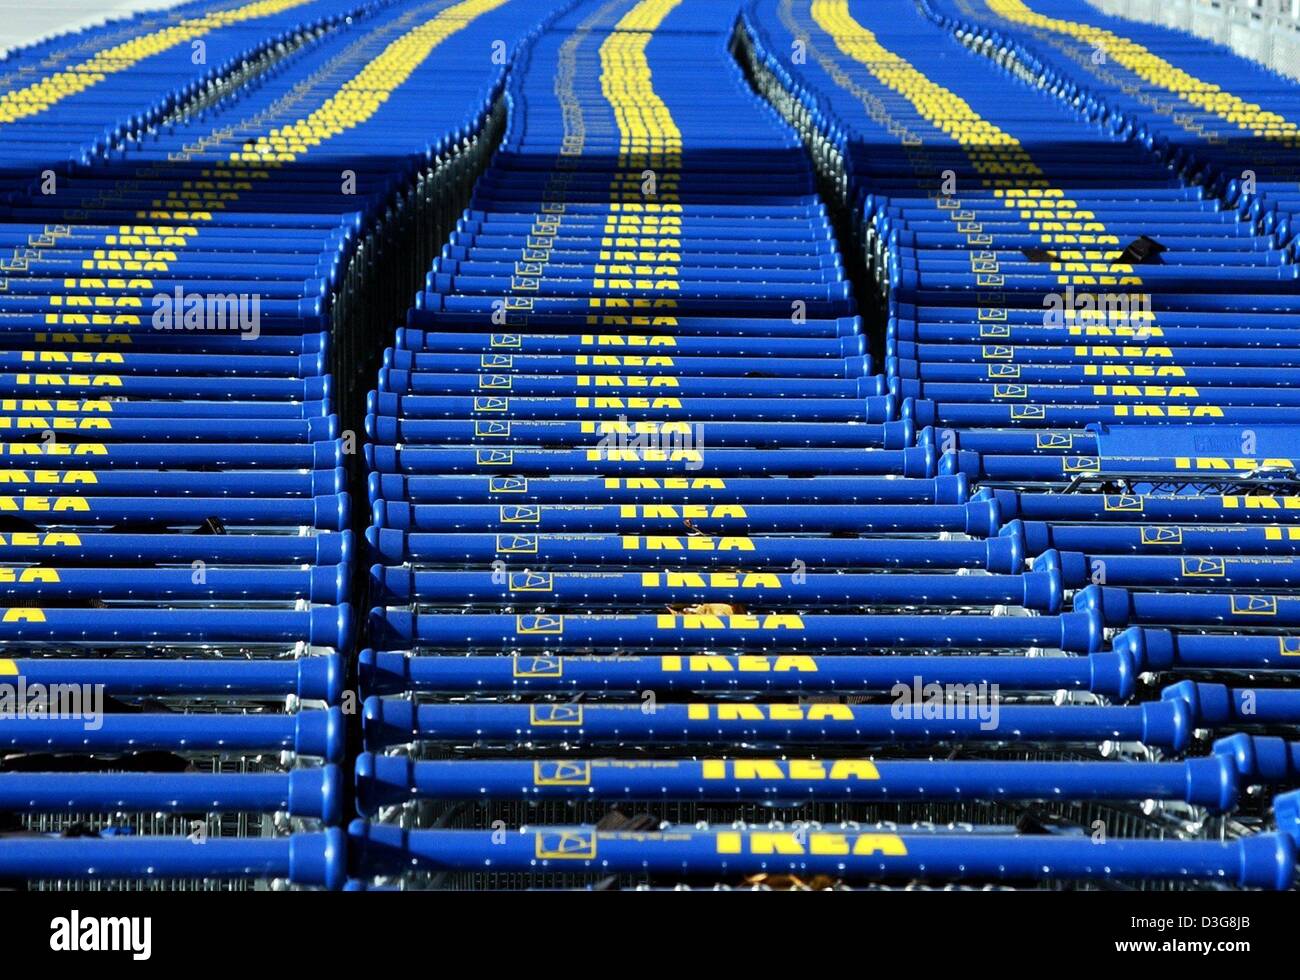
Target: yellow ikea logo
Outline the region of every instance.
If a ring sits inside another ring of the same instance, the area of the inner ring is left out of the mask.
[[[575,355],[575,366],[610,367],[674,367],[674,358],[665,356],[611,355]]]
[[[738,702],[734,703],[692,703],[687,705],[687,718],[693,721],[782,721],[786,722],[809,721],[831,721],[849,723],[854,722],[854,714],[851,706],[839,703],[820,703],[808,704],[788,703],[760,704]]]
[[[757,655],[743,655],[732,658],[706,655],[677,656],[673,655],[661,657],[660,669],[666,673],[707,673],[718,672],[763,673],[796,672],[817,673],[818,667],[815,658],[808,656],[782,655],[777,656]]]
[[[25,412],[39,412],[51,414],[62,413],[82,413],[97,412],[111,414],[114,410],[114,402],[107,400],[50,399],[25,398],[21,399],[6,398],[0,400],[0,410],[8,412],[18,411]]]
[[[1246,496],[1225,496],[1221,498],[1223,507],[1229,509],[1300,510],[1300,497]]]
[[[1224,411],[1220,406],[1166,405],[1139,405],[1115,405],[1110,407],[1113,417],[1156,418],[1224,418]]]
[[[783,589],[783,584],[779,576],[771,573],[756,573],[723,572],[703,573],[667,571],[663,572],[642,572],[642,587],[761,589]]]
[[[707,551],[754,551],[756,546],[752,539],[741,537],[719,537],[715,538],[691,536],[686,537],[656,536],[624,536],[622,540],[624,550]]]
[[[117,352],[56,351],[22,351],[21,360],[28,363],[85,364],[115,364],[120,365],[125,363],[125,356]]]
[[[40,431],[83,431],[92,430],[105,431],[114,428],[111,420],[98,417],[75,418],[42,416],[11,416],[0,417],[0,429],[10,429]]]
[[[109,387],[121,388],[124,383],[122,377],[115,375],[55,374],[45,374],[19,373],[14,376],[16,385],[48,386]]]
[[[581,374],[576,376],[578,387],[585,387],[654,388],[680,388],[678,377],[657,375],[645,376],[636,375],[624,376],[603,374],[593,375]]]
[[[106,456],[110,454],[106,444],[88,443],[62,443],[52,442],[47,444],[11,443],[0,443],[0,455],[17,456],[55,456],[59,457],[80,456]]]
[[[805,626],[801,616],[785,614],[772,614],[760,616],[747,614],[724,616],[697,614],[685,614],[678,616],[671,614],[658,614],[656,624],[658,629],[761,630],[803,630]]]
[[[809,759],[777,760],[767,759],[739,759],[735,760],[705,760],[702,764],[702,777],[707,780],[744,780],[767,781],[794,780],[823,781],[873,781],[881,778],[876,765],[868,759],[837,759],[829,762]]]
[[[746,518],[747,513],[744,507],[739,505],[702,505],[698,504],[676,505],[665,505],[657,504],[639,505],[620,505],[620,516],[627,518],[639,517],[661,519],[682,518],[687,519],[732,518]]]
[[[91,508],[89,500],[83,497],[65,496],[56,497],[38,496],[0,496],[0,512],[38,512],[42,513],[89,512]]]
[[[703,463],[704,457],[702,451],[678,449],[668,451],[652,448],[635,449],[631,448],[590,448],[585,450],[585,458],[589,461],[630,462],[672,462]]]
[[[603,479],[603,486],[608,489],[651,490],[668,489],[677,490],[726,489],[726,480],[715,478],[689,478],[679,477],[657,478],[644,478],[638,477],[626,478],[611,477]]]
[[[616,346],[639,347],[676,347],[676,338],[668,335],[614,335],[582,335],[581,343],[586,346]]]
[[[625,398],[609,397],[576,397],[574,401],[576,409],[598,408],[603,409],[682,409],[682,402],[680,398],[664,397],[649,398],[643,397],[629,397]]]
[[[98,483],[98,476],[95,471],[87,470],[18,470],[0,469],[0,484],[40,485],[59,484],[85,484],[92,485]]]
[[[0,583],[8,584],[19,583],[57,583],[61,581],[57,570],[48,568],[32,567],[17,569],[10,567],[0,567]]]
[[[855,834],[819,831],[797,834],[793,832],[753,831],[746,833],[738,831],[723,831],[716,835],[716,852],[723,855],[788,856],[907,856],[904,840],[896,834],[870,833]]]
[[[82,544],[79,535],[60,532],[43,533],[31,532],[17,532],[9,534],[0,534],[0,546],[31,547],[78,547]]]
[[[1172,365],[1154,365],[1084,364],[1083,369],[1084,376],[1099,377],[1153,378],[1182,378],[1187,376],[1184,368]]]
[[[1251,458],[1187,457],[1175,457],[1175,466],[1179,469],[1214,470],[1249,471],[1264,469],[1280,469],[1293,470],[1297,468],[1294,460],[1285,458]]]

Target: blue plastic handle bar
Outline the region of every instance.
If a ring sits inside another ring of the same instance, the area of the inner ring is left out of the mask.
[[[1212,755],[1178,762],[1072,762],[937,760],[874,760],[867,758],[724,758],[697,760],[656,759],[651,766],[640,760],[565,758],[526,760],[423,760],[363,753],[355,764],[358,810],[363,817],[417,799],[542,799],[659,800],[717,802],[755,801],[792,806],[804,801],[1011,800],[1177,800],[1223,812],[1233,809],[1245,787],[1257,783],[1293,784],[1300,775],[1300,743],[1244,735],[1217,742]]]
[[[414,420],[439,419],[467,419],[497,422],[519,419],[584,419],[687,420],[692,422],[789,421],[793,410],[789,399],[780,397],[681,396],[663,389],[653,392],[629,385],[629,390],[567,397],[556,395],[517,395],[513,387],[501,388],[503,376],[485,376],[482,394],[405,394],[375,390],[368,399],[368,408],[379,417],[398,417]],[[896,415],[894,396],[873,394],[862,397],[808,397],[799,399],[800,418],[807,422],[835,423],[848,422],[884,423]]]
[[[73,684],[100,688],[110,696],[173,695],[180,697],[235,697],[253,695],[295,695],[302,699],[338,703],[343,691],[343,665],[340,654],[319,654],[291,660],[238,660],[226,657],[179,659],[113,657],[104,659],[80,658],[0,659],[0,677],[11,678],[5,683],[25,683],[28,687]]]
[[[1241,635],[1177,633],[1166,630],[1134,627],[1124,631],[1115,637],[1112,647],[1115,651],[1130,657],[1139,671],[1198,671],[1232,669],[1294,671],[1300,657],[1300,638],[1294,635],[1256,634]]]
[[[432,741],[500,743],[521,740],[587,745],[644,742],[675,745],[750,742],[763,745],[928,742],[954,740],[1045,740],[1061,742],[1139,741],[1149,746],[1185,751],[1192,729],[1300,724],[1300,692],[1262,688],[1228,688],[1222,685],[1183,681],[1164,690],[1161,700],[1129,706],[1055,706],[972,704],[959,711],[933,712],[919,699],[889,705],[720,703],[656,704],[651,712],[642,704],[537,703],[533,704],[420,705],[372,696],[365,702],[364,725],[368,748]]]
[[[236,527],[287,528],[309,527],[340,531],[350,526],[350,498],[344,494],[292,499],[240,499],[232,497],[146,498],[60,494],[55,497],[25,494],[20,496],[0,497],[0,508],[37,526],[79,528],[150,525],[161,527],[192,527],[209,518],[219,519],[223,524]]]
[[[664,479],[607,477],[425,477],[372,473],[367,481],[370,501],[404,501],[414,504],[614,504],[637,503],[694,504],[901,504],[906,503],[965,504],[968,492],[965,477],[937,477],[931,480],[892,477],[874,478],[819,477],[803,480],[772,480],[761,478],[678,477]]]
[[[305,710],[296,714],[256,714],[234,715],[210,714],[96,714],[87,706],[81,711],[82,717],[15,717],[0,719],[0,744],[13,751],[86,753],[136,751],[171,751],[213,753],[228,753],[289,751],[334,762],[342,761],[344,746],[343,717],[339,709]]]
[[[497,694],[587,692],[633,695],[647,690],[786,694],[879,692],[914,683],[996,684],[1005,691],[1086,691],[1123,700],[1134,694],[1139,662],[1132,649],[1142,638],[1134,637],[1112,650],[1074,657],[980,656],[881,656],[784,654],[624,656],[418,656],[399,651],[365,649],[359,654],[358,671],[363,692],[376,695],[418,692]]]
[[[901,449],[913,445],[911,422],[888,422],[881,424],[719,422],[651,420],[549,421],[478,419],[450,420],[397,419],[379,416],[366,416],[366,433],[381,443],[417,446],[452,446],[573,447],[619,440],[629,444],[704,445],[725,448],[800,448],[813,447]]]
[[[48,496],[60,486],[84,487],[99,496],[158,497],[197,497],[292,498],[326,496],[339,493],[347,486],[344,468],[305,470],[203,472],[200,485],[192,473],[180,471],[144,470],[122,471],[99,469],[62,470],[50,468],[40,460],[35,468],[1,470],[4,487],[13,494],[31,493],[38,496]]]
[[[1300,597],[1274,594],[1240,593],[1159,593],[1137,592],[1118,587],[1090,585],[1075,594],[1073,606],[1076,610],[1095,609],[1109,628],[1140,624],[1164,624],[1191,627],[1230,629],[1241,623],[1252,629],[1265,622],[1273,629],[1295,628],[1300,622]]]
[[[899,475],[922,478],[935,476],[934,452],[920,447],[897,450],[871,449],[752,449],[591,447],[586,449],[432,448],[369,445],[365,448],[367,460],[375,471],[416,475],[435,474],[505,473],[513,475],[567,475],[688,476],[693,474],[727,476],[766,475]]]
[[[600,371],[628,376],[669,376],[678,379],[700,377],[722,378],[778,375],[793,378],[859,378],[873,373],[868,356],[858,355],[831,360],[785,357],[777,359],[757,357],[683,356],[676,353],[563,355],[505,353],[467,354],[429,354],[390,349],[384,358],[386,366],[402,372],[468,373],[472,374],[501,373],[517,377],[530,376],[580,375]],[[7,367],[0,352],[0,371]],[[171,362],[160,355],[160,366]]]
[[[941,615],[905,614],[841,615],[778,613],[720,615],[694,612],[600,616],[553,614],[522,615],[425,613],[390,607],[373,609],[368,620],[374,642],[395,648],[434,647],[441,649],[602,650],[720,649],[761,650],[777,645],[790,650],[858,650],[866,648],[1040,647],[1089,653],[1101,649],[1104,628],[1100,611],[1089,609],[1052,616]]]
[[[1174,586],[1236,590],[1259,588],[1291,588],[1300,576],[1300,558],[1262,556],[1248,557],[1197,555],[1165,556],[1092,554],[1049,550],[1033,559],[1033,568],[1058,571],[1064,587],[1073,589],[1082,588],[1101,578],[1114,587],[1165,587]]]
[[[621,368],[593,369],[588,373],[568,375],[523,375],[486,369],[470,374],[416,372],[384,367],[379,373],[378,390],[399,395],[435,395],[615,397],[656,396],[679,398],[743,398],[754,396],[789,401],[806,398],[852,400],[885,395],[883,381],[877,376],[848,378],[704,377],[651,376],[631,374]],[[253,379],[247,379],[235,389],[243,398],[255,397]],[[148,382],[133,378],[122,383],[140,387],[143,394]],[[187,390],[202,394],[197,385],[187,379]],[[5,389],[6,375],[0,375],[0,393]],[[266,380],[264,387],[279,383]]]
[[[818,744],[881,745],[895,743],[922,744],[964,740],[1077,742],[1140,741],[1146,745],[1183,751],[1189,744],[1192,727],[1200,722],[1190,701],[1177,697],[1131,706],[1071,706],[1057,707],[972,705],[948,718],[927,718],[925,704],[877,705],[701,702],[656,705],[652,713],[638,704],[539,703],[535,704],[416,705],[403,701],[371,697],[365,702],[364,725],[367,748],[374,750],[421,741],[493,744],[527,742],[581,746],[615,744],[692,745],[749,743],[766,746]]]
[[[184,837],[146,836],[123,836],[108,838],[9,837],[0,851],[0,877],[21,879],[154,880],[205,878],[215,880],[238,879],[286,879],[293,883],[330,889],[341,888],[346,874],[347,839],[340,828],[265,838],[230,838],[211,836],[199,843]]]
[[[997,503],[1000,518],[1005,521],[1016,519],[1064,523],[1091,521],[1103,523],[1232,524],[1289,524],[1300,511],[1300,497],[1287,494],[1272,495],[1260,494],[1189,495],[1157,494],[1056,494],[1023,492],[986,488],[976,491],[973,500],[987,499]]]
[[[320,565],[308,568],[164,568],[0,567],[0,599],[65,600],[102,599],[148,601],[222,601],[305,600],[316,603],[346,603],[350,588],[350,567],[344,564]]]
[[[316,768],[297,769],[286,773],[223,774],[183,773],[0,773],[0,809],[15,812],[110,812],[140,810],[167,812],[204,812],[233,811],[278,813],[337,824],[341,815],[342,778],[339,766],[331,764]]]
[[[166,444],[126,444],[91,442],[54,442],[45,443],[3,443],[3,457],[10,461],[18,461],[46,468],[63,470],[92,468],[96,470],[210,468],[261,470],[310,469],[333,469],[343,465],[342,444],[337,441],[294,444],[228,443],[202,443],[190,446]]]
[[[952,532],[979,537],[994,537],[1001,528],[997,507],[990,502],[949,505],[875,506],[726,504],[515,505],[431,505],[377,500],[372,506],[372,527],[433,533],[482,532],[509,533],[523,529],[538,533],[580,532],[584,533],[653,534],[689,533],[716,536],[759,534],[854,533],[867,535]]]
[[[1295,553],[1300,534],[1295,525],[1271,526],[1158,524],[1133,526],[1053,524],[1015,520],[1004,526],[1000,534],[1021,543],[1025,554],[1037,555],[1053,548],[1063,552],[1090,549],[1115,553],[1180,553],[1215,556],[1236,555],[1289,555]]]
[[[851,880],[985,880],[1027,882],[1044,880],[1156,879],[1217,881],[1239,886],[1285,890],[1295,883],[1296,844],[1290,835],[1265,833],[1230,841],[1092,840],[1088,838],[969,833],[899,834],[891,830],[825,827],[807,830],[675,828],[632,835],[580,827],[534,830],[526,828],[504,835],[480,830],[410,830],[356,820],[349,828],[352,865],[371,875],[395,874],[403,870],[444,871],[488,869],[525,872],[666,874],[681,877],[741,876],[758,873],[826,874]]]
[[[1019,606],[1049,613],[1061,612],[1062,594],[1059,578],[1048,572],[1031,572],[1020,575],[959,576],[955,575],[805,574],[798,577],[764,572],[509,572],[503,575],[487,572],[417,570],[407,567],[373,566],[370,575],[372,596],[390,605],[469,605],[531,603],[562,604],[567,608],[658,606],[675,603],[755,603],[765,608],[859,606]]]
[[[53,530],[46,532],[20,532],[0,533],[0,542],[5,558],[17,562],[51,562],[62,566],[82,563],[98,566],[116,562],[132,568],[158,562],[273,565],[292,564],[339,564],[350,560],[353,546],[351,532],[324,532],[313,535],[278,534],[268,535],[122,534],[110,532],[87,534]]]
[[[397,417],[414,420],[448,419],[485,421],[590,419],[597,420],[686,420],[694,422],[789,421],[792,412],[789,400],[778,397],[683,397],[669,393],[632,393],[562,396],[520,396],[498,388],[498,394],[400,394],[387,391],[372,391],[367,398],[367,409],[378,418]],[[891,395],[871,395],[861,398],[800,398],[800,416],[804,421],[827,423],[852,422],[881,423],[891,420],[896,413],[896,399]],[[489,385],[503,384],[492,376]]]
[[[144,609],[110,608],[84,609],[13,607],[0,609],[0,641],[27,643],[212,643],[289,644],[301,642],[346,651],[351,637],[351,606],[340,604],[301,610],[267,609]]]
[[[588,334],[594,327],[606,328],[606,335],[666,335],[676,337],[711,337],[722,334],[740,337],[844,338],[862,334],[862,323],[860,317],[848,316],[826,319],[810,315],[797,326],[789,315],[779,318],[763,317],[682,315],[666,307],[654,309],[648,314],[627,310],[587,311],[582,314],[553,314],[515,308],[508,304],[499,310],[496,323],[490,315],[468,311],[434,311],[419,305],[423,294],[417,294],[415,305],[407,312],[407,327],[443,330],[453,327],[468,334],[513,336],[501,329],[533,327],[547,334]],[[512,239],[498,246],[519,254],[518,241]],[[453,249],[462,241],[461,233],[453,232],[449,240]],[[827,244],[813,242],[804,244],[813,253]]]
[[[466,332],[436,332],[400,327],[395,338],[395,348],[426,353],[478,353],[515,352],[532,354],[625,353],[700,355],[724,354],[735,357],[821,357],[833,359],[865,353],[865,339],[861,335],[832,338],[790,336],[748,337],[743,335],[679,336],[669,333],[631,334],[602,334],[593,332],[511,333],[474,334]],[[769,257],[792,264],[813,260],[812,256]],[[552,250],[552,258],[561,253]],[[502,250],[504,256],[512,253]]]
[[[733,568],[742,563],[747,569],[790,571],[801,561],[808,568],[895,568],[920,570],[974,568],[1014,575],[1022,570],[1026,555],[1024,535],[1005,533],[996,538],[969,541],[914,538],[849,539],[804,537],[694,536],[688,533],[672,535],[527,534],[441,535],[371,527],[365,534],[374,557],[385,563],[472,564],[490,565],[496,560],[525,569],[560,566],[601,567],[613,563],[632,567]]]

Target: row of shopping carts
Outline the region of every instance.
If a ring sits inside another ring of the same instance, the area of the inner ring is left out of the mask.
[[[1017,0],[920,0],[927,15],[962,40],[1052,86],[1090,118],[1133,136],[1175,169],[1186,183],[1200,187],[1286,247],[1294,247],[1299,228],[1294,227],[1300,206],[1294,159],[1300,98],[1294,80],[1179,31],[1107,16],[1090,6],[1052,0],[1027,3]]]
[[[352,495],[360,478],[360,383],[378,367],[378,349],[366,332],[388,327],[448,227],[486,154],[506,66],[531,21],[493,1],[394,3],[347,0],[194,3],[20,51],[6,62],[0,112],[6,186],[0,229],[7,249],[0,303],[0,429],[0,547],[0,747],[0,880],[25,888],[243,888],[284,883],[338,887],[345,873],[341,823],[351,798],[347,732],[358,711],[347,658],[354,651]]]
[[[728,4],[618,0],[582,4],[544,31],[510,75],[507,135],[385,359],[367,414],[372,605],[361,663],[364,750],[355,767],[359,821],[349,829],[355,887],[845,887],[869,882],[1289,888],[1294,882],[1300,691],[1294,681],[1295,484],[1292,417],[1294,257],[1274,229],[1183,175],[1135,132],[1086,112],[1056,84],[899,4],[758,0],[737,25]],[[880,303],[889,330],[870,338],[856,312]]]

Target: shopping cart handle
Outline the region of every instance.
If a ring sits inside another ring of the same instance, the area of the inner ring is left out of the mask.
[[[1276,784],[1294,783],[1300,779],[1300,741],[1292,741],[1276,736],[1254,736],[1243,733],[1237,733],[1214,741],[1212,749],[1214,754],[1232,759],[1238,773],[1243,779]]]
[[[346,873],[347,840],[341,828],[330,828],[324,831],[261,839],[208,837],[200,841],[187,837],[123,836],[104,838],[55,838],[39,836],[6,839],[0,851],[0,877],[24,879],[148,879],[207,878],[220,880],[286,878],[294,884],[332,889],[342,888]]]
[[[759,758],[659,759],[651,766],[628,764],[619,759],[576,757],[518,760],[413,760],[404,756],[360,755],[356,772],[357,808],[363,817],[418,798],[443,800],[516,799],[659,800],[663,801],[732,802],[762,801],[772,805],[796,805],[801,801],[864,800],[868,801],[1015,800],[1177,800],[1223,812],[1233,809],[1243,788],[1262,777],[1238,771],[1237,759],[1228,752],[1177,762],[1054,761],[835,758]]]
[[[300,699],[337,703],[342,693],[344,672],[341,654],[334,653],[299,657],[295,660],[240,660],[236,658],[189,659],[125,658],[120,659],[54,658],[0,660],[0,674],[24,679],[29,689],[33,685],[80,684],[103,687],[105,694],[119,696],[144,695],[232,696],[296,694]]]
[[[282,812],[290,816],[337,823],[341,814],[342,776],[338,765],[329,764],[316,768],[296,769],[288,773],[144,773],[12,772],[0,773],[0,809],[23,812],[107,812],[130,811],[192,812],[240,811],[269,813]]]
[[[1278,832],[1291,838],[1300,848],[1300,789],[1274,796],[1273,805],[1275,826]]]
[[[1229,688],[1225,685],[1195,682],[1186,679],[1163,689],[1160,697],[1165,701],[1182,701],[1190,707],[1194,724],[1199,727],[1211,727],[1227,725],[1300,725],[1300,690],[1260,688]]]
[[[1045,877],[1067,880],[1139,879],[1228,881],[1239,886],[1285,890],[1296,881],[1296,843],[1289,833],[1264,833],[1229,841],[1093,839],[1085,836],[943,833],[897,833],[892,830],[839,826],[807,829],[701,826],[631,834],[598,831],[588,826],[528,828],[505,832],[482,830],[413,830],[356,819],[349,826],[349,862],[354,876],[368,878],[413,870],[446,871],[491,869],[498,872],[635,873],[739,877],[754,873],[826,874],[851,880],[965,880],[1038,881]]]
[[[377,754],[372,752],[362,752],[357,757],[355,767],[356,808],[359,815],[366,816],[378,813],[383,808],[399,805],[417,797],[415,762],[405,755],[395,756]]]

